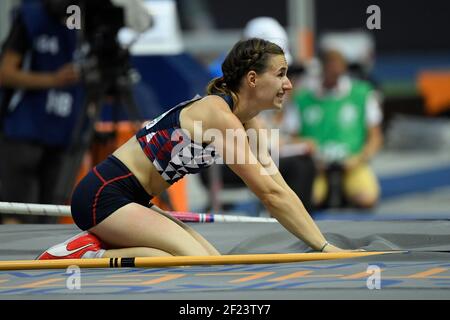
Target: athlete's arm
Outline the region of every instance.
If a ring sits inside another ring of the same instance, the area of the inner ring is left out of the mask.
[[[215,146],[216,150],[222,157],[231,170],[239,176],[249,188],[262,202],[271,215],[277,219],[286,229],[306,243],[315,250],[320,250],[326,242],[325,238],[296,195],[281,185],[271,176],[272,172],[268,172],[266,168],[256,158],[249,145],[244,127],[236,116],[231,112],[226,104],[217,100],[217,102],[202,109],[205,111],[197,116],[202,120],[203,130],[213,129],[217,133],[212,142]],[[341,250],[331,245],[327,245],[324,251],[338,251]]]
[[[271,176],[274,181],[283,188],[297,197],[295,193],[289,186],[284,179],[278,169],[278,168],[269,152],[269,148],[279,148],[279,145],[269,145],[269,135],[267,130],[264,131],[261,121],[255,117],[243,125],[246,131],[250,130],[254,130],[258,132],[257,147],[250,146],[252,150],[256,155],[260,163],[268,170],[272,172]],[[277,143],[277,141],[272,141],[272,143]]]

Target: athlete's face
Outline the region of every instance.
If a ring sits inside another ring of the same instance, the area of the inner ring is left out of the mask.
[[[267,68],[265,72],[257,75],[256,86],[255,85],[257,99],[261,102],[261,106],[265,108],[270,108],[281,109],[287,92],[292,89],[292,85],[286,74],[288,66],[284,55],[271,55],[268,62]]]

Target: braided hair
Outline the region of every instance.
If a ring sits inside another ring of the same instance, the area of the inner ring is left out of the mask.
[[[271,42],[257,38],[250,38],[252,39],[242,40],[235,44],[222,63],[222,69],[223,77],[215,78],[208,83],[207,94],[230,95],[232,98],[235,105],[237,102],[237,93],[242,79],[248,72],[252,70],[258,73],[266,72],[268,62],[271,54],[278,55],[283,55],[284,53],[282,49],[277,45]]]

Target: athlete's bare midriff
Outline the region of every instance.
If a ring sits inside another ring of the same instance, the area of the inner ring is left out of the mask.
[[[145,154],[135,136],[134,136],[116,150],[113,154],[116,157],[128,167],[128,168],[135,176],[149,195],[154,196],[158,195],[170,186],[160,175],[157,170]]]

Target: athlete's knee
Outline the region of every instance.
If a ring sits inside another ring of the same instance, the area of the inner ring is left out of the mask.
[[[165,251],[159,249],[146,247],[130,247],[132,248],[112,249],[108,250],[104,253],[103,257],[107,258],[112,257],[162,257],[173,256],[173,255]]]
[[[169,247],[168,253],[169,251],[172,255],[177,256],[209,256],[212,254],[207,250],[199,243],[192,244],[187,246],[183,243],[179,242]]]

